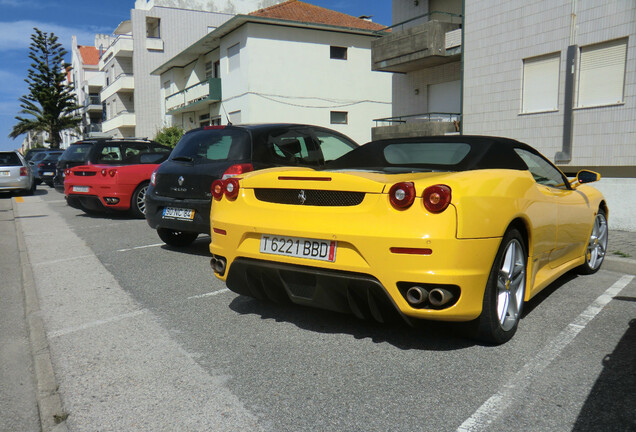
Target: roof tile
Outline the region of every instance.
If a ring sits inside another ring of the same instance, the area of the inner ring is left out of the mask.
[[[276,19],[310,23],[314,23],[335,26],[368,30],[383,30],[386,26],[342,13],[296,0],[290,0],[267,8],[258,10],[251,13],[249,15]]]
[[[83,63],[89,65],[97,65],[99,62],[99,53],[96,47],[90,46],[78,46],[80,54],[82,58]]]

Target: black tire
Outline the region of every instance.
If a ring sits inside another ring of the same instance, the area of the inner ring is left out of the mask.
[[[487,343],[497,345],[502,344],[510,340],[516,332],[519,320],[521,316],[526,285],[527,262],[528,256],[524,238],[516,228],[510,228],[503,237],[491,270],[484,294],[482,312],[480,316],[474,323],[477,339]]]
[[[145,218],[145,212],[146,206],[145,201],[145,197],[149,184],[148,182],[144,182],[139,185],[135,190],[131,198],[130,209],[131,214],[136,218],[142,219]]]
[[[162,241],[171,246],[178,247],[184,247],[190,245],[198,237],[198,233],[194,232],[180,231],[164,228],[158,228],[157,232]]]
[[[596,215],[590,236],[584,253],[585,263],[578,267],[578,273],[587,275],[595,273],[600,269],[607,251],[609,233],[605,210],[600,209]]]

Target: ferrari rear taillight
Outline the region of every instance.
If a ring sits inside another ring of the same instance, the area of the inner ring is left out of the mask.
[[[214,180],[211,186],[211,193],[214,199],[218,201],[222,199],[224,194],[229,200],[233,200],[237,198],[239,193],[239,179],[234,177],[224,180]]]
[[[435,185],[426,188],[423,193],[423,202],[427,210],[433,213],[439,213],[444,211],[449,205],[451,201],[451,188],[446,185]]]
[[[28,171],[26,167],[21,167],[20,170],[20,176],[26,176],[28,175]]]
[[[239,183],[238,179],[234,178],[230,178],[226,180],[225,181],[224,185],[225,191],[225,195],[229,200],[233,200],[236,199],[239,193]]]
[[[113,169],[102,169],[101,172],[102,176],[106,177],[108,174],[110,177],[114,177],[117,173],[117,170]]]
[[[400,210],[405,209],[409,207],[413,204],[416,194],[414,184],[411,182],[401,182],[395,184],[390,188],[389,193],[389,198],[391,203],[393,207]]]
[[[223,180],[242,174],[249,172],[254,170],[253,165],[248,163],[244,164],[236,164],[229,167],[224,173],[222,177]]]
[[[212,182],[211,189],[211,193],[213,197],[217,201],[221,199],[224,193],[225,188],[224,187],[224,181],[222,180],[217,179]]]
[[[71,174],[71,170],[70,169],[66,169],[65,172],[66,176],[69,176]]]

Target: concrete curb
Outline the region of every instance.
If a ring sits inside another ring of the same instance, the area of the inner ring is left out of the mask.
[[[49,347],[43,322],[40,315],[39,302],[27,250],[19,220],[16,214],[14,205],[12,205],[13,215],[16,227],[17,242],[19,251],[24,295],[27,326],[33,359],[37,389],[36,395],[42,432],[68,432],[66,421],[67,415],[64,410],[53,370]]]
[[[636,275],[636,260],[626,258],[622,258],[610,256],[606,256],[601,268],[605,270],[623,273],[632,275]]]

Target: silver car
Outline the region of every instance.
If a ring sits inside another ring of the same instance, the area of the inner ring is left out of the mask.
[[[31,168],[20,153],[16,151],[0,151],[0,192],[15,191],[28,195],[32,195],[36,189],[36,185],[33,173]]]

